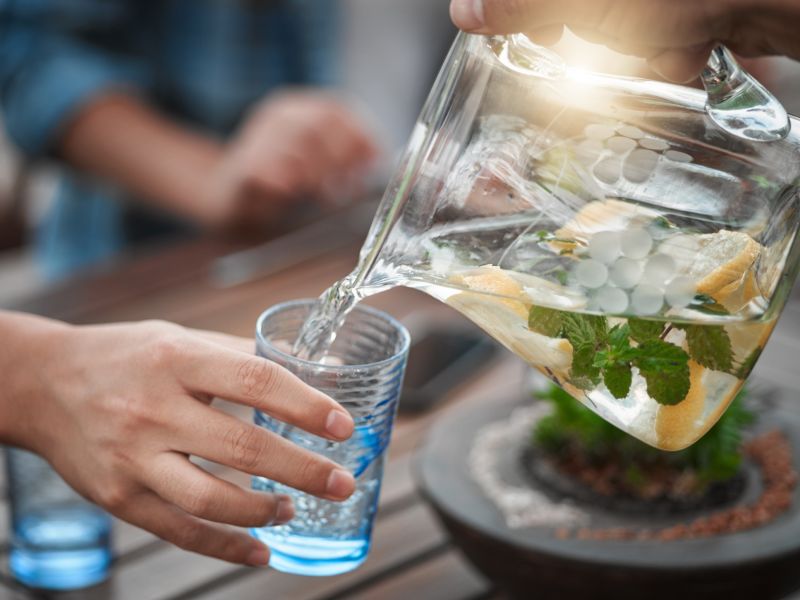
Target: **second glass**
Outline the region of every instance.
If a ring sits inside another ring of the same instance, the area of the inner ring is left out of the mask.
[[[332,442],[280,422],[259,411],[255,411],[255,423],[288,439],[300,446],[327,457],[351,471],[356,478],[356,492],[342,503],[323,500],[262,477],[253,477],[253,488],[262,491],[287,494],[295,501],[296,517],[283,526],[250,529],[252,534],[271,548],[270,566],[281,571],[305,575],[334,575],[355,569],[366,559],[370,544],[373,521],[376,514],[385,458],[401,388],[409,345],[409,333],[399,322],[384,313],[360,305],[350,314],[323,364],[305,361],[290,355],[290,349],[313,305],[314,300],[302,300],[277,305],[262,314],[258,321],[256,333],[257,354],[285,367],[305,382],[330,396],[348,410],[357,425],[351,439],[343,443]]]

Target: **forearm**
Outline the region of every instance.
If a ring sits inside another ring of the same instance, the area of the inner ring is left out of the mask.
[[[72,328],[64,323],[21,313],[0,310],[0,382],[0,443],[33,448],[33,441],[36,437],[35,428],[38,411],[47,409],[40,407],[38,403],[43,397],[48,377],[45,367],[53,353],[57,354],[60,341]]]
[[[81,110],[65,129],[59,144],[59,152],[68,163],[84,171],[111,181],[137,196],[173,212],[201,222],[205,220],[197,201],[204,191],[208,175],[217,164],[222,154],[221,145],[214,140],[176,125],[133,96],[114,93],[98,97]]]

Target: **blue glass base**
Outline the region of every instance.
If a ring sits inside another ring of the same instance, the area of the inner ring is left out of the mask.
[[[69,590],[91,586],[101,582],[107,577],[112,557],[110,546],[110,518],[94,507],[81,507],[65,510],[53,510],[44,515],[40,514],[28,516],[16,522],[9,557],[9,566],[12,576],[21,583],[29,587],[53,590]]]
[[[29,587],[56,590],[67,590],[88,587],[99,583],[107,577],[112,553],[106,548],[93,549],[65,551],[47,551],[11,550],[9,557],[9,566],[12,574],[17,581]]]
[[[271,551],[270,567],[283,572],[308,576],[332,576],[352,571],[361,565],[366,559],[370,545],[369,540],[358,539],[338,540],[327,538],[303,536],[270,535],[268,529],[250,529],[252,535],[269,546]]]

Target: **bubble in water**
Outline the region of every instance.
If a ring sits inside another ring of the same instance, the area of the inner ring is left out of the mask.
[[[611,157],[600,160],[594,168],[593,172],[596,178],[602,182],[609,184],[612,184],[618,180],[620,176],[622,165],[621,160],[617,157]]]
[[[633,151],[626,157],[623,168],[623,174],[626,179],[635,183],[641,183],[647,180],[655,168],[658,160],[658,154],[650,150],[640,148]]]
[[[671,281],[666,288],[665,293],[665,297],[668,304],[675,308],[683,308],[689,305],[692,301],[696,293],[696,286],[694,281],[690,277],[684,276],[678,276]]]
[[[611,314],[620,314],[625,312],[629,304],[628,294],[621,289],[613,287],[603,287],[596,295],[596,301],[602,311]]]
[[[644,138],[639,140],[639,145],[643,148],[650,150],[657,151],[663,151],[669,149],[669,144],[665,141],[660,139],[654,138]]]
[[[641,261],[623,257],[617,260],[611,268],[610,273],[610,279],[612,283],[621,288],[628,289],[635,287],[641,280],[643,269]]]
[[[578,283],[583,286],[590,289],[598,288],[605,284],[608,278],[608,268],[602,263],[592,259],[588,259],[579,261],[574,270],[575,278]]]
[[[591,258],[606,264],[610,264],[620,256],[621,248],[619,233],[611,231],[605,231],[594,234],[589,243],[588,247]]]
[[[645,135],[643,131],[637,127],[630,125],[623,125],[616,130],[620,135],[637,140],[641,138]]]
[[[598,124],[589,124],[584,129],[584,134],[587,138],[602,141],[614,135],[614,129],[608,125]]]
[[[631,298],[631,303],[634,312],[641,315],[651,315],[659,312],[663,306],[664,296],[662,289],[650,284],[641,284],[634,289]]]
[[[653,239],[649,232],[643,228],[632,228],[621,233],[620,238],[622,253],[629,258],[640,259],[645,258],[651,251],[653,244]]]
[[[606,147],[610,150],[618,154],[624,154],[636,147],[636,142],[630,138],[619,136],[610,137],[606,142]]]
[[[643,270],[643,281],[656,285],[663,285],[673,277],[676,271],[676,264],[673,258],[665,254],[655,254],[648,259]]]

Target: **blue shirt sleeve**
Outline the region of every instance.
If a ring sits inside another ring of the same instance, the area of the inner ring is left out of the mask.
[[[137,87],[143,83],[142,73],[132,65],[93,47],[79,38],[60,31],[48,22],[46,11],[32,12],[18,7],[26,3],[0,0],[0,104],[9,136],[27,155],[41,155],[51,151],[59,134],[69,119],[90,99],[100,93],[115,88]]]

